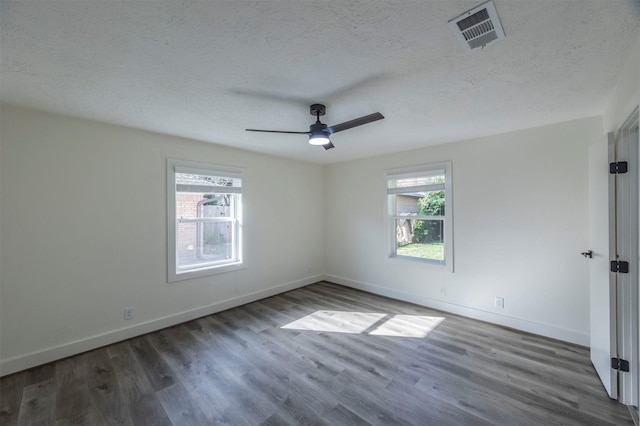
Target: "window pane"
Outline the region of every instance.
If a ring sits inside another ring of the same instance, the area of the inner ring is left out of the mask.
[[[201,205],[199,213],[201,217],[209,218],[220,217],[231,217],[232,213],[231,208],[231,203],[234,196],[231,194],[208,194],[200,201]]]
[[[396,194],[396,209],[395,216],[444,216],[445,212],[445,192],[441,190],[440,191],[418,192],[411,192]]]
[[[213,222],[197,222],[178,223],[177,230],[177,267],[184,269],[201,267],[208,264],[236,260],[234,245],[236,240],[235,231],[235,221]],[[177,192],[176,197],[176,217],[193,219],[230,218],[235,218],[235,211],[234,207],[239,196],[238,194],[211,194],[188,192]]]
[[[445,183],[445,179],[444,170],[443,172],[434,175],[422,176],[416,176],[400,178],[392,178],[388,179],[388,188],[399,188],[421,186],[439,184]]]
[[[177,237],[178,267],[181,268],[228,260],[234,258],[233,248],[234,234],[234,222],[226,222],[200,222],[178,223],[177,228]]]
[[[226,177],[196,174],[180,173],[176,173],[176,185],[178,192],[201,192],[208,187],[241,187],[241,180],[237,178]]]
[[[404,219],[396,219],[396,254],[400,256],[406,256],[433,260],[444,261],[444,220],[417,220],[408,218]]]
[[[202,253],[203,257],[210,261],[225,260],[234,258],[233,247],[235,222],[214,222],[212,223],[206,223],[202,224]]]
[[[418,192],[414,193],[407,193],[397,194],[395,197],[396,203],[396,209],[395,216],[414,216],[418,215],[419,211],[419,200],[423,197],[425,193]]]
[[[235,214],[234,208],[238,195],[234,194],[210,194],[182,192],[176,192],[176,218],[202,218],[231,217]]]
[[[445,212],[445,191],[442,190],[438,191],[433,191],[424,193],[424,195],[419,201],[420,214],[424,216],[444,216]]]

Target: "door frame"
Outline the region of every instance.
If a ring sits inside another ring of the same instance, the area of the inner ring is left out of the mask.
[[[618,401],[624,404],[639,407],[640,381],[639,337],[640,323],[638,312],[640,302],[639,281],[638,276],[640,231],[638,226],[639,194],[640,187],[638,169],[639,148],[638,137],[638,108],[636,108],[617,131],[613,142],[614,156],[613,161],[628,161],[628,173],[610,175],[610,205],[615,202],[610,221],[610,260],[624,260],[629,262],[629,273],[610,273],[610,284],[616,287],[617,325],[617,357],[630,361],[630,373],[618,373]],[[613,186],[611,181],[617,181]]]

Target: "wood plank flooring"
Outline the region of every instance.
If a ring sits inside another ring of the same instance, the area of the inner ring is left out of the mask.
[[[608,398],[590,362],[588,349],[373,295],[326,282],[322,282],[276,296],[2,378],[0,382],[0,425],[308,425],[633,425],[628,408]]]

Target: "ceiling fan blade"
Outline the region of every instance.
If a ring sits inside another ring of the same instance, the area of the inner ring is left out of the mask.
[[[382,114],[378,112],[372,114],[351,120],[343,123],[328,127],[326,130],[331,134],[358,126],[370,123],[385,118]]]
[[[259,132],[277,133],[286,134],[303,134],[307,135],[310,133],[308,132],[286,131],[272,130],[250,129],[245,129],[246,131]]]
[[[331,142],[326,143],[328,144],[321,145],[323,146],[325,150],[328,150],[335,147],[334,146]]]

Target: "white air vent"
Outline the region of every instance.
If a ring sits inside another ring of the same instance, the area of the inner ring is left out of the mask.
[[[472,9],[449,21],[449,25],[465,48],[466,50],[470,50],[483,47],[491,42],[505,37],[504,32],[492,0],[490,0]]]

